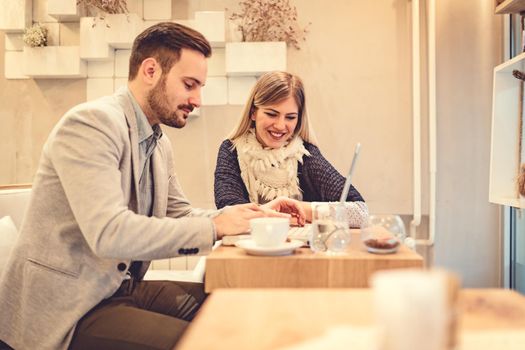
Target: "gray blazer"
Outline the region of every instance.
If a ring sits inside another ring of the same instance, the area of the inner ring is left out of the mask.
[[[218,212],[193,209],[184,195],[174,173],[172,149],[167,136],[161,137],[152,158],[154,189],[153,217],[138,215],[137,196],[139,165],[136,119],[127,89],[123,88],[113,95],[77,106],[66,113],[53,130],[44,146],[38,169],[35,177],[27,214],[22,224],[20,235],[0,281],[0,338],[16,349],[67,349],[79,319],[102,300],[111,296],[121,285],[131,260],[163,259],[189,253],[207,254],[211,249],[214,238],[214,228],[211,218]],[[141,278],[150,264],[145,262],[140,273]]]

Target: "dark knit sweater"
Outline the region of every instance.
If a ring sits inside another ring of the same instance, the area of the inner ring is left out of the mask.
[[[310,202],[315,202],[338,201],[343,190],[345,179],[322,155],[319,149],[314,145],[304,141],[305,148],[310,152],[311,156],[303,156],[303,164],[299,163],[298,168],[299,186],[303,194],[303,201]],[[218,209],[231,205],[249,203],[249,196],[245,185],[241,177],[241,173],[237,156],[237,150],[232,148],[232,142],[226,139],[221,145],[218,153],[214,184],[215,202]],[[365,201],[357,190],[352,186],[351,187],[346,201]]]

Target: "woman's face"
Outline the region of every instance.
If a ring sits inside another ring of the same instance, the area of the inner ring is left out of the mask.
[[[256,135],[257,139],[264,147],[268,147],[273,149],[283,147],[292,136],[298,122],[298,107],[293,97],[290,96],[281,102],[276,104],[260,106],[252,115],[251,118],[255,123]]]

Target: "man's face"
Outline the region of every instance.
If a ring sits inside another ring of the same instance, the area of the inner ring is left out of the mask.
[[[194,108],[198,108],[201,103],[201,89],[205,82],[207,71],[207,64],[206,57],[198,51],[187,49],[182,49],[180,58],[172,67],[168,73],[164,72],[155,86],[148,94],[147,100],[152,118],[165,125],[178,128],[184,127],[189,114]]]

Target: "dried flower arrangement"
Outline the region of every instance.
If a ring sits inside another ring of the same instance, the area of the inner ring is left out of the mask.
[[[307,32],[307,28],[301,28],[298,23],[296,7],[291,5],[289,0],[248,0],[239,2],[240,11],[231,13],[230,20],[235,21],[238,26],[237,30],[241,31],[242,37],[242,41],[247,41],[251,42],[258,41],[284,41],[289,45],[294,47],[300,50],[299,41],[304,39]]]
[[[77,5],[83,6],[88,16],[94,16],[93,28],[96,24],[97,18],[104,21],[106,14],[126,14],[129,12],[127,6],[127,0],[77,0]],[[106,22],[106,26],[109,27],[109,26]]]
[[[30,27],[25,29],[23,36],[23,42],[27,45],[31,47],[40,47],[47,46],[47,41],[48,29],[39,23],[35,23]]]

